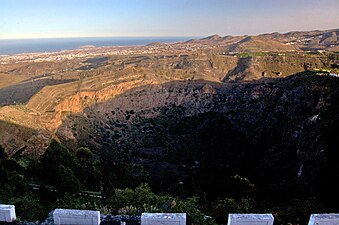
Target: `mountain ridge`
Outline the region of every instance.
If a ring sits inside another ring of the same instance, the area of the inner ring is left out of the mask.
[[[227,35],[223,37],[217,34],[211,35],[204,38],[198,39],[193,39],[184,43],[193,44],[211,44],[228,46],[228,44],[235,44],[241,42],[252,41],[257,40],[263,38],[267,41],[271,42],[271,47],[275,45],[280,46],[275,50],[280,51],[293,51],[291,50],[300,51],[301,48],[303,51],[314,50],[318,49],[323,50],[323,49],[337,51],[339,43],[339,28],[320,31],[322,30],[302,31],[294,31],[283,33],[275,32],[249,36],[247,35],[234,36],[232,35]],[[324,42],[322,35],[328,35],[332,36],[332,40],[329,42]],[[263,48],[257,47],[257,51],[265,51],[269,50],[273,51],[276,49]],[[248,49],[239,49],[239,50],[247,53]],[[231,49],[227,51],[237,51],[236,47]],[[253,39],[249,41],[248,37],[252,37]],[[230,40],[233,39],[231,43],[226,40]],[[281,47],[286,44],[285,48]],[[291,48],[293,44],[295,48]]]

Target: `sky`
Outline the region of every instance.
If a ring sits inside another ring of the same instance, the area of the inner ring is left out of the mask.
[[[102,37],[117,36],[121,37],[134,36],[187,36],[201,37],[215,34],[224,35],[254,35],[264,33],[304,30],[328,29],[339,28],[339,0],[0,0],[0,39],[47,38],[72,37]]]

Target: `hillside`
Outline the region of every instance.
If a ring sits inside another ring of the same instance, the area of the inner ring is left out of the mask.
[[[199,47],[194,51],[180,50],[180,53],[171,53],[163,54],[162,50],[163,46],[148,46],[140,48],[157,49],[157,53],[144,53],[140,55],[116,55],[101,57],[88,57],[81,59],[66,60],[59,63],[49,61],[41,62],[37,73],[33,72],[37,66],[35,62],[24,62],[0,64],[0,70],[6,76],[3,76],[0,100],[0,120],[21,127],[37,130],[31,137],[26,135],[20,136],[18,132],[11,133],[3,132],[0,138],[0,144],[7,148],[9,152],[14,153],[25,147],[25,152],[43,153],[43,148],[38,150],[34,146],[46,146],[64,120],[70,114],[80,112],[90,106],[107,101],[116,96],[134,88],[152,84],[162,84],[172,81],[203,80],[221,83],[228,83],[258,80],[264,78],[281,78],[310,69],[319,68],[331,70],[333,65],[339,60],[338,55],[333,53],[273,52],[253,52],[233,54],[226,54],[220,49],[203,49]],[[14,140],[10,144],[8,140]]]
[[[299,31],[289,32],[284,34],[276,33],[259,35],[263,37],[271,39],[293,46],[295,46],[303,50],[320,50],[318,49],[325,50],[323,49],[337,51],[336,49],[339,44],[339,29],[329,30],[321,31],[317,30],[313,31]]]
[[[261,37],[247,36],[249,37],[246,37],[240,41],[230,46],[229,47],[228,51],[233,52],[263,52],[267,51],[276,52],[280,52],[295,51],[299,49],[297,48],[296,48],[274,40],[275,39],[272,39]]]

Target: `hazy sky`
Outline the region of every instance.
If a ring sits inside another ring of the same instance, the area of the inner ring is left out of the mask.
[[[270,32],[284,32],[296,30],[306,30],[339,28],[339,0],[0,0],[0,38],[33,38],[56,37],[84,37],[107,36],[205,36],[213,34],[225,35],[256,34]]]

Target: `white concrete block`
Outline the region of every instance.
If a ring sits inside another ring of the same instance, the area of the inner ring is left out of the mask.
[[[229,214],[228,219],[228,224],[226,225],[273,225],[274,218],[272,214]]]
[[[14,222],[16,219],[15,206],[13,205],[6,205],[0,204],[0,222]]]
[[[62,209],[56,209],[53,213],[54,224],[57,225],[99,225],[100,223],[100,212],[98,211],[84,210]]]
[[[186,213],[142,213],[141,220],[141,225],[186,225]]]
[[[335,213],[331,214],[312,214],[310,217],[310,219],[308,225],[339,225],[339,214],[334,214]]]

